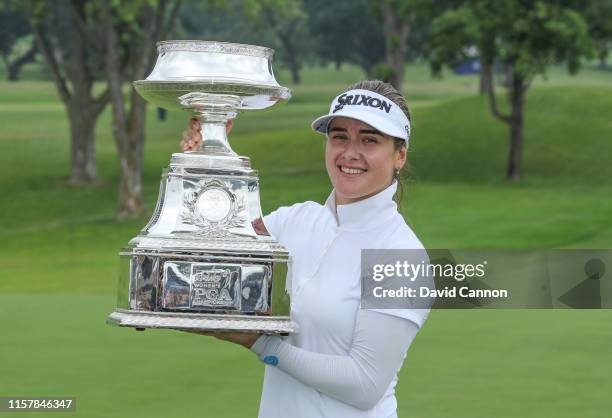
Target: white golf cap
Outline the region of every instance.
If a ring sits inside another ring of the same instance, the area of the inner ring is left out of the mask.
[[[337,96],[332,102],[329,113],[314,120],[311,125],[313,130],[323,134],[327,134],[328,128],[332,119],[336,117],[343,117],[355,119],[365,123],[371,126],[382,133],[405,140],[407,145],[410,134],[410,123],[407,117],[400,107],[391,100],[379,94],[369,90],[355,89],[343,93]]]

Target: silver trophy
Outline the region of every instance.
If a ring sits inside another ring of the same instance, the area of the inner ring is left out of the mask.
[[[286,285],[289,257],[287,250],[272,238],[254,227],[262,218],[257,172],[251,168],[249,158],[237,155],[229,146],[225,125],[243,109],[264,109],[290,97],[290,89],[278,85],[271,67],[273,50],[258,46],[206,41],[166,41],[158,43],[158,59],[152,72],[145,80],[135,81],[134,86],[140,95],[154,105],[168,109],[185,109],[200,120],[203,143],[199,150],[173,154],[168,168],[163,172],[157,206],[150,221],[120,254],[122,263],[120,277],[117,309],[107,318],[110,323],[137,328],[168,328],[222,331],[260,332],[270,334],[286,334],[296,331],[296,324],[289,319],[290,309]]]

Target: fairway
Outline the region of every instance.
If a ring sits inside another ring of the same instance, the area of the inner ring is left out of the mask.
[[[3,310],[0,325],[8,338],[0,347],[1,394],[25,394],[31,396],[73,396],[77,398],[77,416],[96,418],[111,417],[248,417],[256,414],[264,368],[252,354],[240,347],[211,339],[179,332],[158,330],[141,332],[107,326],[102,319],[113,306],[113,299],[105,296],[86,296],[2,295],[0,301]],[[439,418],[452,416],[602,417],[609,417],[609,377],[612,372],[609,350],[610,335],[602,335],[602,328],[611,318],[606,311],[435,311],[411,348],[399,378],[398,399],[401,416]],[[19,413],[14,416],[41,416]],[[57,416],[75,416],[72,412]]]
[[[215,339],[172,331],[136,331],[107,326],[104,318],[114,307],[119,249],[146,224],[148,217],[119,223],[114,220],[117,196],[118,167],[108,108],[98,122],[96,144],[100,184],[83,188],[68,185],[68,125],[63,107],[51,82],[35,81],[0,82],[0,204],[2,208],[0,270],[0,396],[41,397],[76,396],[78,412],[53,414],[59,417],[245,417],[256,416],[264,367],[248,350]],[[526,106],[525,179],[515,185],[504,181],[507,141],[507,128],[489,114],[485,97],[477,96],[477,77],[447,75],[442,79],[432,79],[424,65],[407,65],[406,95],[413,114],[414,125],[402,212],[428,248],[612,248],[612,74],[588,68],[572,79],[560,68],[552,69],[547,80],[538,79],[528,94]],[[434,311],[409,352],[397,386],[399,417],[595,418],[612,415],[612,311],[547,310],[450,311]],[[309,129],[311,119],[326,112],[331,97],[362,76],[357,68],[343,67],[342,71],[315,68],[303,72],[304,83],[293,90],[293,99],[277,109],[240,114],[229,141],[236,152],[250,157],[261,178],[261,198],[264,212],[305,200],[323,202],[331,190],[323,162],[324,140]],[[143,174],[149,214],[155,205],[161,171],[177,147],[188,116],[170,111],[167,121],[158,121],[154,108],[149,108]],[[34,417],[45,415],[20,413],[7,416]],[[281,85],[289,76],[280,72]]]

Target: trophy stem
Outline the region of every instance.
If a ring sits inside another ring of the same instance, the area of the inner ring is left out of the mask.
[[[203,140],[198,151],[199,152],[209,155],[225,155],[238,156],[232,149],[228,140],[226,124],[228,120],[217,122],[208,121],[203,118],[199,118],[201,123],[200,133],[203,139]]]
[[[202,125],[200,131],[203,140],[199,150],[196,152],[212,155],[238,156],[231,148],[228,141],[226,126],[228,121],[234,119],[242,104],[242,99],[240,96],[228,94],[215,94],[203,92],[192,92],[179,97],[180,103],[186,108],[191,109]]]

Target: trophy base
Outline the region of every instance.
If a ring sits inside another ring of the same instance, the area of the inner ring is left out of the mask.
[[[286,335],[297,332],[297,324],[288,317],[276,316],[252,316],[248,315],[204,314],[168,312],[152,312],[117,309],[108,316],[107,323],[125,327],[133,327],[138,329],[153,328],[209,331],[214,332],[252,332],[277,335]]]

